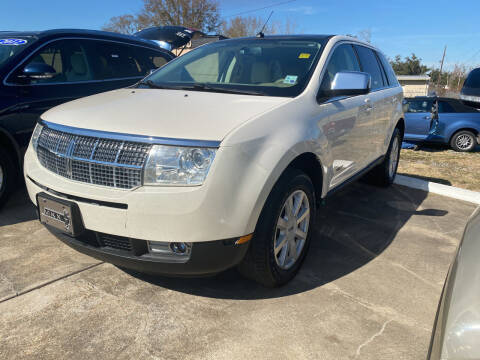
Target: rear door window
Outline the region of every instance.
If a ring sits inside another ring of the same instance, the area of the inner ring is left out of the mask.
[[[376,52],[379,59],[384,69],[390,86],[399,86],[398,81],[396,76],[390,64],[386,58],[382,53],[378,52]]]
[[[457,112],[455,110],[448,102],[444,101],[439,101],[438,108],[438,112],[441,113],[453,113]]]
[[[140,78],[145,76],[150,70],[154,70],[168,62],[168,56],[163,54],[159,51],[138,46],[119,43],[117,42],[90,40],[89,42],[88,55],[94,71],[95,79],[100,80],[105,80],[127,78]]]
[[[371,89],[374,90],[381,88],[385,86],[381,68],[379,64],[376,56],[374,52],[370,49],[366,47],[358,45],[354,45],[357,51],[363,71],[371,75]]]

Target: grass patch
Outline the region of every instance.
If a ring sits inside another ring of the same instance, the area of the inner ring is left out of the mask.
[[[423,147],[419,150],[402,149],[398,170],[399,174],[411,176],[439,183],[476,191],[480,191],[480,149],[478,146],[475,152],[465,153],[456,152],[450,149],[438,148],[429,148]]]

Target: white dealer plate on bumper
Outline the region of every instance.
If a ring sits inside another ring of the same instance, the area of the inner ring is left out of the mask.
[[[37,196],[37,203],[40,222],[44,224],[55,228],[70,235],[75,235],[80,231],[79,226],[82,223],[78,221],[79,211],[75,203],[61,199],[54,198],[44,193],[39,193]]]

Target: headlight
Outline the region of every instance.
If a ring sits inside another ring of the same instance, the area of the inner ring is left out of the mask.
[[[147,160],[144,172],[144,185],[202,185],[209,171],[211,165],[215,157],[216,149],[212,148],[203,148],[183,147],[160,145],[154,145],[151,149]]]
[[[42,131],[44,126],[38,123],[34,129],[31,139],[32,145],[35,151],[37,150],[38,143],[39,137]]]

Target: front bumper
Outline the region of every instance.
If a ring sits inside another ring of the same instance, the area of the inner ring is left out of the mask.
[[[31,201],[36,204],[36,195],[42,192],[76,203],[80,211],[85,229],[131,238],[137,238],[150,241],[195,243],[242,237],[253,232],[266,196],[260,195],[264,181],[264,171],[247,171],[255,164],[239,151],[228,148],[220,148],[206,181],[202,186],[184,187],[164,187],[144,186],[130,190],[116,189],[73,181],[49,171],[40,164],[33,150],[30,146],[25,155],[24,167],[25,181]]]
[[[236,245],[234,239],[194,243],[188,261],[184,262],[167,262],[149,254],[148,250],[147,241],[143,240],[117,237],[110,237],[109,246],[105,246],[101,238],[108,235],[86,230],[80,235],[76,237],[72,237],[46,225],[49,231],[60,240],[69,246],[82,253],[103,261],[125,268],[144,273],[156,275],[183,276],[199,276],[216,274],[239,264],[248,250],[248,243]],[[131,244],[131,250],[115,249],[115,238],[123,248],[126,242]]]

